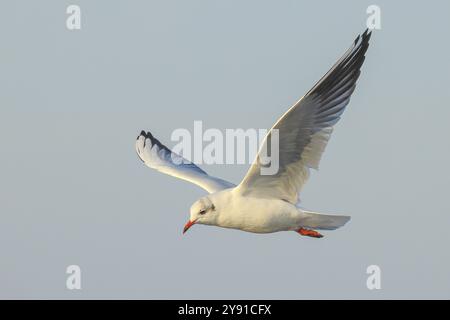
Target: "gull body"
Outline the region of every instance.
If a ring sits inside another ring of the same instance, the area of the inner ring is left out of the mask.
[[[318,214],[299,208],[284,200],[260,198],[242,195],[239,188],[229,188],[201,198],[192,205],[190,212],[190,221],[201,224],[210,225],[256,233],[270,233],[282,231],[296,231],[301,228],[322,229],[326,228],[330,229],[334,229],[336,225],[344,225],[351,217],[332,215],[326,215],[320,214],[320,221],[314,219]],[[203,209],[207,209],[205,214],[199,214]]]
[[[318,169],[319,163],[334,127],[343,113],[355,88],[369,43],[371,33],[366,30],[362,35],[357,37],[353,44],[323,77],[277,121],[265,137],[259,153],[242,181],[237,185],[209,175],[196,165],[170,150],[149,132],[142,131],[136,141],[136,152],[145,165],[158,171],[193,183],[206,190],[209,194],[194,202],[190,210],[190,217],[184,228],[184,233],[195,224],[201,224],[241,230],[256,233],[269,233],[281,231],[296,231],[301,235],[320,238],[321,234],[314,230],[335,230],[350,220],[349,216],[323,214],[306,210],[300,207],[299,195],[309,176],[310,169]],[[274,147],[277,143],[279,169],[276,173],[269,175],[262,174],[261,150]],[[278,137],[274,143],[271,138],[275,129]]]
[[[236,229],[249,232],[260,233],[267,233],[292,230],[300,228],[301,213],[296,207],[289,203],[282,200],[258,198],[244,196],[235,188],[230,188],[210,195],[200,200],[200,203],[207,203],[208,198],[214,205],[214,210],[209,214],[199,215],[197,204],[193,204],[190,214],[190,221],[195,221],[198,223]]]

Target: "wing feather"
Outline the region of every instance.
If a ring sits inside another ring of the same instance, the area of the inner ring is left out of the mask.
[[[236,185],[226,181],[209,175],[196,165],[177,154],[173,152],[164,145],[149,132],[142,131],[136,141],[136,152],[145,165],[160,172],[188,181],[197,185],[204,189],[209,193],[214,193],[221,190],[233,187]]]
[[[275,124],[265,138],[260,151],[246,175],[238,187],[243,194],[259,197],[271,197],[285,200],[294,204],[298,203],[298,196],[309,175],[310,168],[318,169],[320,160],[333,130],[333,126],[337,123],[345,109],[355,88],[369,43],[371,33],[366,30],[362,35],[357,37],[353,44],[331,69],[314,85],[312,89],[287,111]],[[261,175],[261,149],[267,150],[264,154],[271,154],[273,148],[272,143],[278,144],[278,156],[279,171],[273,175]],[[272,141],[272,133],[274,129],[278,130],[278,141]]]

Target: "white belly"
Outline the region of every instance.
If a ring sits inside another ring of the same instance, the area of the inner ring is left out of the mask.
[[[246,197],[238,197],[234,196],[232,200],[224,201],[220,215],[217,221],[217,225],[226,228],[232,228],[255,233],[268,233],[282,231],[297,230],[301,214],[296,207],[289,203],[281,200]]]

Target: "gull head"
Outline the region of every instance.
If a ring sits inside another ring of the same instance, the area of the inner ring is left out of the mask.
[[[217,218],[217,208],[209,197],[205,196],[196,201],[190,208],[190,216],[189,220],[184,227],[183,232],[184,233],[191,227],[195,224],[201,224],[214,225]]]

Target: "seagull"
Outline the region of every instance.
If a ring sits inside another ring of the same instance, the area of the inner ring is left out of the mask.
[[[194,202],[190,209],[190,217],[183,230],[183,234],[195,224],[201,224],[235,229],[255,233],[270,233],[282,231],[294,231],[301,235],[316,238],[324,237],[317,230],[335,230],[350,221],[350,216],[322,214],[301,208],[299,195],[310,174],[310,169],[317,169],[322,155],[335,125],[339,120],[353,93],[368,48],[371,31],[367,30],[354,40],[351,46],[323,77],[275,123],[265,136],[258,154],[242,181],[237,185],[210,175],[196,165],[170,150],[149,132],[142,131],[136,141],[136,152],[145,165],[160,172],[191,182],[206,190],[208,194]],[[279,169],[275,174],[269,175],[260,174],[264,165],[261,161],[263,147],[267,145],[275,129],[278,130]]]

